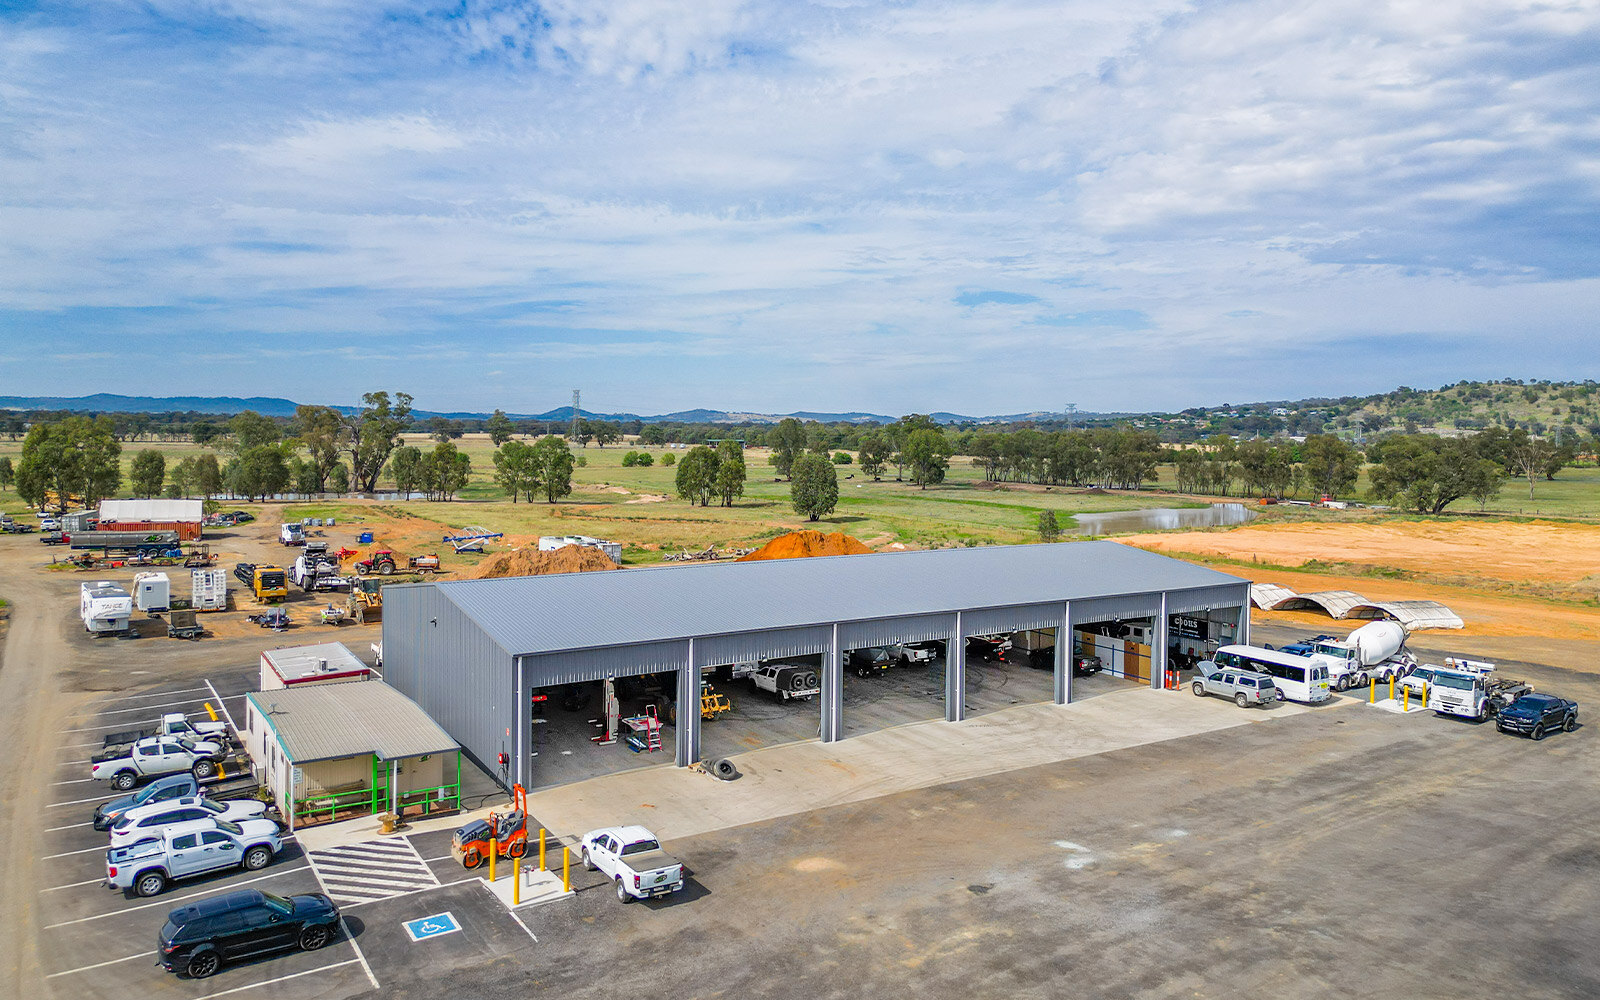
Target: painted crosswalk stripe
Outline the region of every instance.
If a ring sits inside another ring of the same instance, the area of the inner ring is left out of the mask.
[[[372,902],[404,893],[439,886],[438,880],[407,839],[379,841],[315,850],[308,853],[308,857],[325,892],[337,903]]]

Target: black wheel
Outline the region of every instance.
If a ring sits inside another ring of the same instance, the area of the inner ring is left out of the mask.
[[[597,866],[593,862],[589,855],[587,848],[580,849],[580,860],[584,869],[588,871],[593,871],[597,870]]]
[[[1562,728],[1564,732],[1571,732],[1575,730],[1577,725],[1575,715],[1569,714],[1564,720]]]
[[[527,852],[527,841],[524,839],[517,839],[510,844],[507,850],[507,856],[514,859],[519,859],[525,856]]]
[[[395,571],[395,567],[393,563],[383,562],[377,568],[378,575],[392,575]]]
[[[207,978],[216,973],[220,967],[220,958],[215,952],[207,951],[192,955],[186,966],[186,971],[190,978],[197,979]]]
[[[1540,741],[1544,738],[1545,732],[1542,724],[1536,724],[1533,728],[1530,734],[1530,738],[1534,741]]]
[[[113,788],[120,791],[124,791],[132,789],[136,782],[136,775],[131,771],[122,771],[113,776],[111,783]]]
[[[1192,689],[1194,694],[1199,697],[1203,697],[1205,694],[1204,686],[1202,682],[1197,681],[1192,684]]]
[[[1248,703],[1248,699],[1246,695],[1242,693],[1236,693],[1234,699],[1238,707],[1243,708],[1247,707]]]
[[[615,882],[615,889],[617,898],[621,903],[626,904],[632,902],[634,897],[629,893],[620,875]]]
[[[196,762],[192,769],[195,777],[202,780],[208,779],[214,776],[216,772],[216,763],[210,760],[201,760]]]
[[[898,665],[903,668],[910,666],[910,661],[907,656],[902,654],[898,660]]]
[[[315,951],[326,945],[331,938],[331,930],[327,925],[305,927],[301,932],[299,938],[299,946],[304,951]]]
[[[251,871],[257,871],[267,866],[272,861],[272,852],[270,848],[264,845],[258,845],[249,849],[245,854],[243,860],[244,868]]]
[[[870,675],[870,671],[866,668],[856,668],[855,672],[858,677],[865,678]]]
[[[156,871],[140,873],[135,882],[135,893],[142,897],[152,897],[161,893],[167,887],[167,878],[162,872]]]
[[[713,770],[716,777],[723,780],[731,780],[739,775],[736,767],[730,760],[724,759],[717,759],[713,764]]]
[[[462,858],[462,862],[465,868],[470,869],[475,869],[483,864],[484,859],[477,849],[473,848],[465,851]]]

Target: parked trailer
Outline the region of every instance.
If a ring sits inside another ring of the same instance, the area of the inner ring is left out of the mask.
[[[193,570],[191,574],[192,596],[190,606],[196,612],[226,610],[228,599],[227,572],[219,568]]]
[[[170,579],[165,572],[140,572],[134,576],[134,590],[135,608],[146,613],[169,611],[171,604],[171,594]]]
[[[109,551],[167,551],[179,548],[180,539],[178,531],[97,531],[72,533],[67,541],[72,549],[103,549]]]
[[[133,606],[132,597],[119,585],[110,581],[101,581],[93,583],[82,583],[80,590],[80,616],[86,631],[94,635],[121,634],[129,630]]]

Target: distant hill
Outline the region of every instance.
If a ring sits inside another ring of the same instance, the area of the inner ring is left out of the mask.
[[[136,413],[197,412],[206,414],[229,415],[249,410],[268,416],[292,416],[298,404],[286,399],[267,397],[159,397],[127,396],[103,393],[79,397],[40,397],[0,396],[0,409],[21,410],[56,410],[76,412]]]

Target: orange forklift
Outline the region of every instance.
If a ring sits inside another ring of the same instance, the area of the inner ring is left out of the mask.
[[[518,859],[526,855],[528,846],[526,793],[522,784],[514,785],[512,808],[504,813],[491,812],[487,820],[475,820],[455,830],[452,839],[452,854],[466,869],[474,869],[485,863],[490,853],[492,839],[500,857]]]

